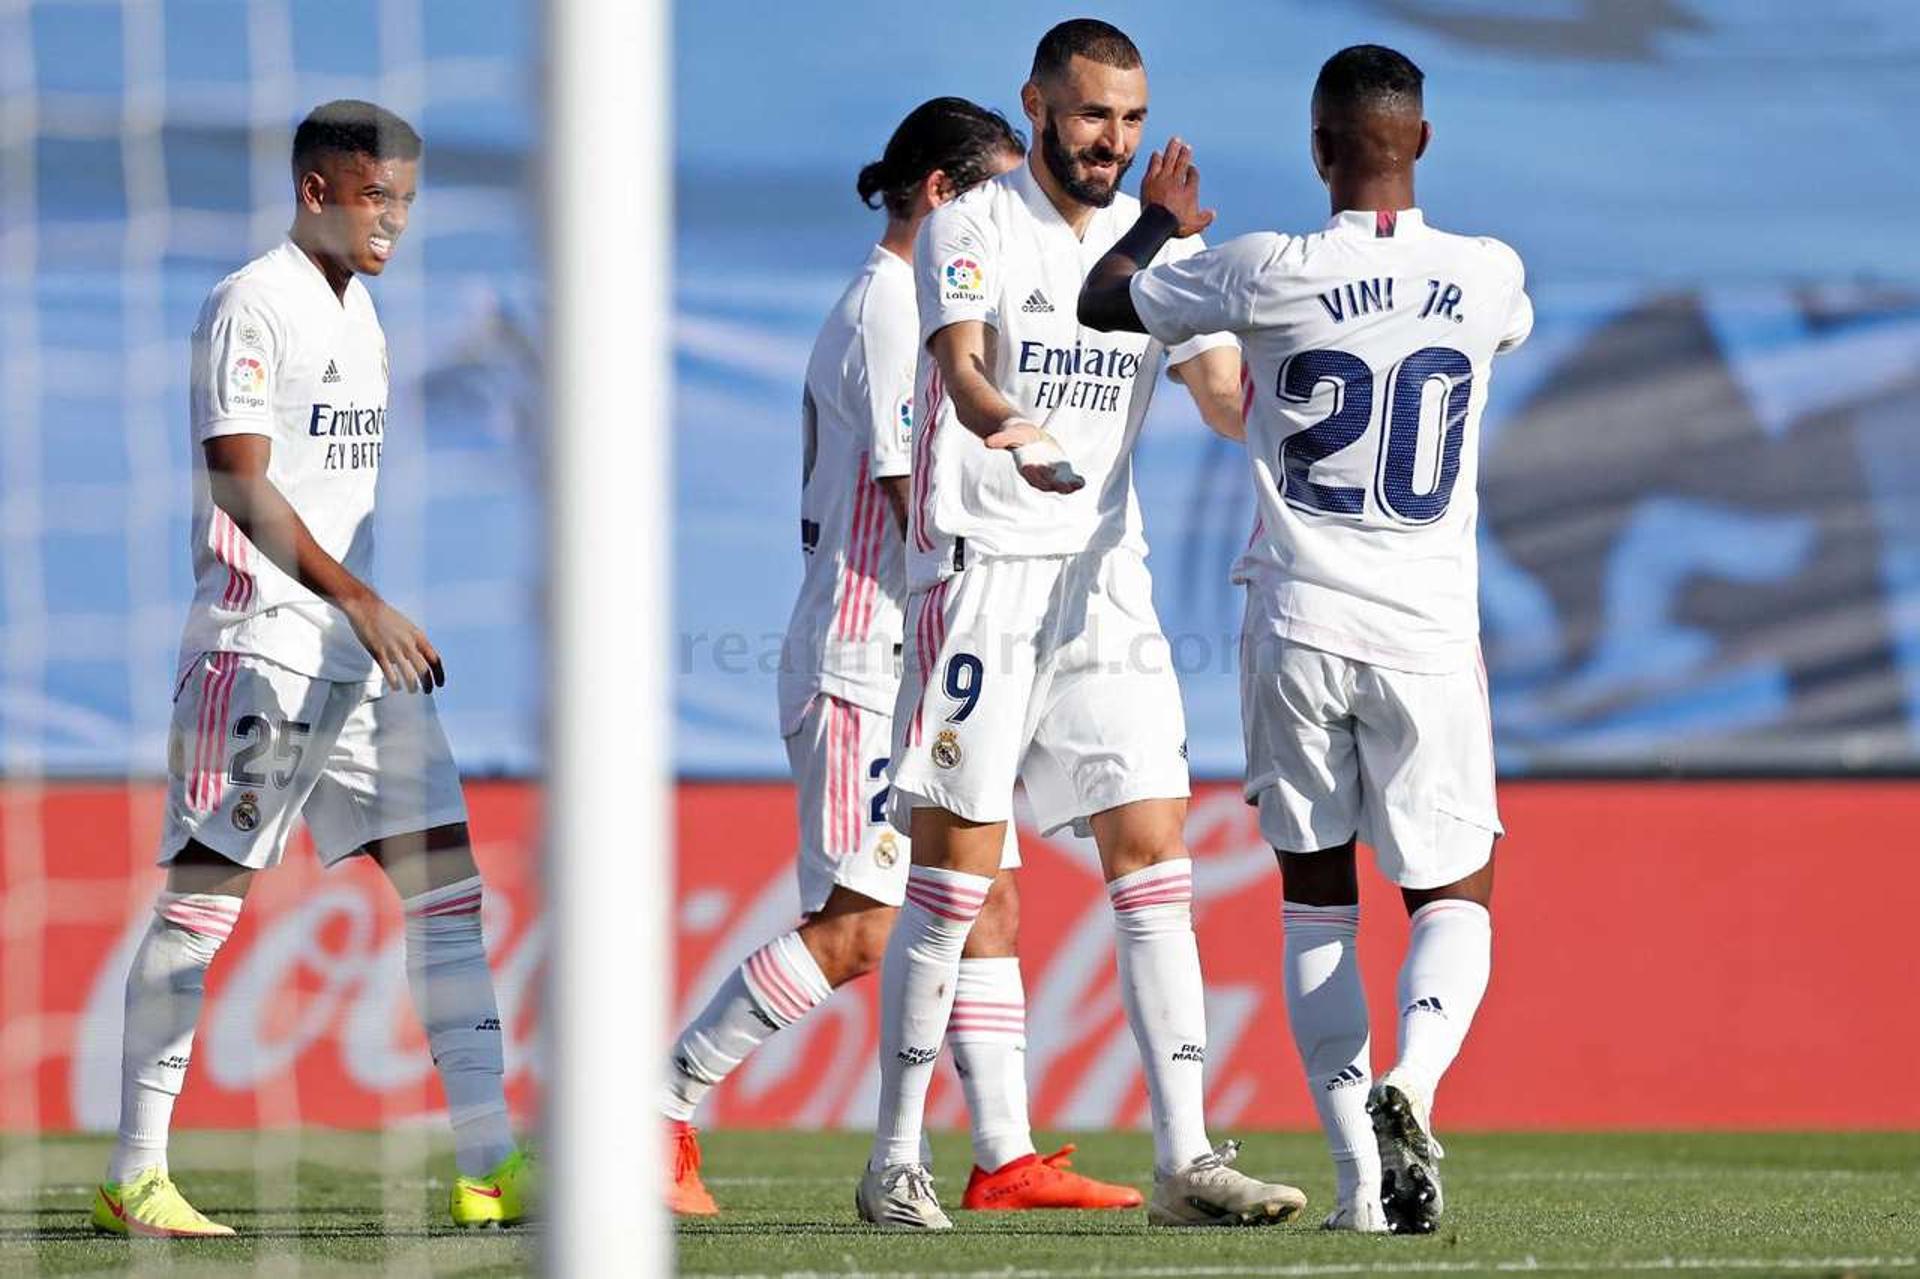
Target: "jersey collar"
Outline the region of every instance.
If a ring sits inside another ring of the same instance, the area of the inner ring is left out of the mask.
[[[1035,163],[1043,163],[1036,149],[1025,162],[1016,167],[1010,175],[1011,182],[1028,206],[1032,214],[1041,225],[1054,228],[1074,239],[1079,239],[1037,180],[1032,167]]]
[[[1403,239],[1422,233],[1426,228],[1422,212],[1418,207],[1395,211],[1385,210],[1344,210],[1332,216],[1324,228],[1331,232],[1342,232],[1380,239],[1395,238]]]

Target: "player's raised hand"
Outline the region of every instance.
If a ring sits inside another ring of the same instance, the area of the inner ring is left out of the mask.
[[[343,606],[357,637],[379,666],[390,687],[411,692],[428,692],[445,684],[444,666],[441,658],[422,630],[396,609],[376,596],[356,604]]]
[[[1053,438],[1038,425],[1017,416],[1008,418],[995,434],[985,438],[986,447],[999,450],[1009,450],[1023,479],[1033,487],[1045,492],[1072,493],[1084,487],[1085,481],[1074,469],[1065,452]]]
[[[1159,205],[1172,212],[1178,223],[1176,237],[1185,238],[1205,230],[1216,218],[1215,210],[1201,208],[1199,202],[1199,174],[1192,162],[1192,149],[1178,137],[1173,137],[1163,150],[1151,154],[1142,184],[1140,198],[1143,205]]]

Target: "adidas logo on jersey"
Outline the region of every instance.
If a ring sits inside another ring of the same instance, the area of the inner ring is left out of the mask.
[[[332,384],[342,382],[342,377],[334,360],[330,359],[321,380],[322,384]]]
[[[1405,1008],[1404,1012],[1409,1013],[1418,1011],[1434,1013],[1443,1017],[1447,1016],[1439,997],[1423,997],[1414,1001]]]
[[[1020,308],[1023,313],[1052,313],[1056,310],[1041,290],[1035,289],[1028,297]]]
[[[1350,1064],[1339,1071],[1324,1084],[1324,1090],[1329,1092],[1342,1088],[1356,1085],[1362,1083],[1364,1079],[1363,1073],[1357,1065]]]

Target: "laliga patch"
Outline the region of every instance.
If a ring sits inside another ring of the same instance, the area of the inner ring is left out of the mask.
[[[903,447],[909,447],[911,443],[913,424],[912,401],[911,396],[900,400],[897,406],[896,419],[898,424],[899,440]]]
[[[242,355],[233,361],[227,374],[228,396],[231,404],[242,408],[261,409],[266,407],[265,393],[268,385],[268,376],[265,366],[259,359]]]
[[[930,749],[932,760],[939,768],[950,769],[958,766],[962,757],[955,730],[947,729],[939,732]]]
[[[965,256],[955,256],[944,266],[942,274],[942,301],[982,302],[986,300],[984,271],[975,259]]]

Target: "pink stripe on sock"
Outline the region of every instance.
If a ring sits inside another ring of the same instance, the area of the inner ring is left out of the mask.
[[[962,908],[952,908],[941,902],[918,893],[910,885],[905,894],[908,901],[933,914],[953,922],[971,923],[977,916],[980,910],[977,906],[969,910]]]
[[[1192,900],[1191,877],[1182,876],[1161,881],[1129,887],[1112,895],[1111,901],[1114,909],[1119,910],[1137,909],[1144,906]]]
[[[795,1020],[797,1016],[788,993],[779,983],[762,952],[756,951],[747,958],[745,966],[759,994],[778,1016],[789,1022]]]
[[[479,912],[483,894],[477,890],[470,895],[419,908],[408,913],[415,917],[432,917]]]
[[[191,903],[176,901],[164,904],[159,912],[162,918],[187,930],[221,940],[226,940],[237,922],[238,906],[230,913],[213,908],[197,906]]]
[[[797,1021],[813,1006],[796,981],[782,969],[766,946],[749,957],[748,964],[772,1002],[778,1005],[777,1009],[789,1022]]]
[[[949,905],[978,907],[985,902],[987,891],[958,888],[913,877],[910,881],[910,886],[924,895],[938,899]]]

